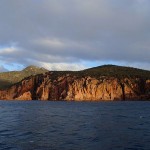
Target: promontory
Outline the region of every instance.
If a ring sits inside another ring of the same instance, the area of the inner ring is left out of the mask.
[[[10,76],[10,81],[14,79],[14,74],[9,73],[9,77],[4,76],[3,78],[1,75],[3,73],[0,73],[0,99],[3,100],[49,100],[53,101],[57,100],[62,101],[96,101],[109,100],[113,101],[118,100],[150,100],[150,71],[128,67],[124,67],[112,65],[103,65],[105,66],[100,66],[79,71],[52,71],[44,70],[43,68],[39,71],[35,71],[35,74],[30,72],[34,70],[30,68],[25,69],[23,73],[27,73],[28,75],[20,77],[18,72],[15,82],[5,82]],[[38,70],[38,68],[32,67],[33,68]]]

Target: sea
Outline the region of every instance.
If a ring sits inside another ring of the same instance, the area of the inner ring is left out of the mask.
[[[128,101],[106,102],[81,102],[51,101],[0,101],[0,150],[150,150],[150,102],[146,101]]]

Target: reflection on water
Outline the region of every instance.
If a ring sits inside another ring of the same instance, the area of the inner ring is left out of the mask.
[[[148,102],[54,102],[46,101],[48,102],[38,101],[0,101],[0,150],[45,150],[55,150],[59,149],[68,150],[79,150],[77,149],[86,150],[124,150],[128,149],[143,150],[150,150],[150,103]]]

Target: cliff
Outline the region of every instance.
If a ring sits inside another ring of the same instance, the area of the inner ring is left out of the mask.
[[[104,100],[150,100],[150,83],[149,72],[142,72],[146,75],[137,74],[135,70],[134,73],[125,75],[120,73],[119,71],[115,73],[115,71],[112,74],[112,70],[114,70],[107,66],[107,70],[109,68],[111,74],[107,75],[105,74],[109,72],[104,72],[102,75],[97,69],[97,72],[93,70],[93,69],[75,72],[67,71],[69,72],[48,72],[44,74],[34,75],[36,76],[31,76],[22,80],[22,81],[15,84],[6,90],[0,90],[0,99],[3,100],[15,100],[13,99],[20,100],[69,100],[67,101],[76,100],[76,101],[87,100],[97,101]],[[136,70],[139,72],[144,70]]]

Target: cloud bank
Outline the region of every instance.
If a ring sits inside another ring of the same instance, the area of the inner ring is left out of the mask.
[[[0,27],[0,55],[1,65],[8,67],[15,66],[14,64],[25,66],[32,64],[43,66],[45,66],[49,69],[58,70],[79,70],[89,66],[93,62],[98,65],[101,63],[113,62],[119,64],[128,64],[132,66],[139,66],[142,68],[149,66],[150,54],[150,0],[81,0],[31,0],[0,0],[0,16],[1,20]]]

